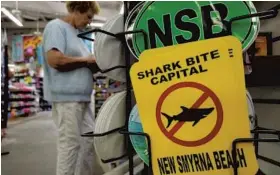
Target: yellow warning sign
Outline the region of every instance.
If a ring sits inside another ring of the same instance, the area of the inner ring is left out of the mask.
[[[250,133],[249,120],[246,101],[246,93],[244,75],[241,43],[233,36],[219,38],[160,48],[145,51],[140,55],[139,62],[132,66],[130,74],[135,93],[138,108],[140,117],[144,131],[150,135],[152,151],[152,161],[154,174],[166,175],[169,174],[178,174],[203,175],[207,172],[208,175],[233,175],[233,167],[232,141],[238,138],[247,138],[251,137]],[[237,147],[237,164],[239,174],[254,175],[258,169],[257,161],[254,152],[253,144],[250,143],[246,144],[242,144]]]

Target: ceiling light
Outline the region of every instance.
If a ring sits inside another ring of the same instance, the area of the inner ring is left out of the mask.
[[[34,35],[39,36],[43,34],[39,31],[35,31],[34,34]]]
[[[19,19],[18,19],[5,8],[1,8],[1,11],[10,19],[16,24],[21,27],[23,26],[23,25]]]
[[[119,13],[122,14],[124,14],[124,4],[122,4],[121,8]]]
[[[15,65],[13,64],[8,64],[8,67],[15,67]]]
[[[90,23],[90,26],[93,27],[101,27],[105,24],[103,23],[95,23],[94,22]]]

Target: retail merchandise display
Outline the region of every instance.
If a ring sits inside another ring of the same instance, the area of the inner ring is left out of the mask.
[[[8,110],[8,95],[9,97],[8,90],[8,83],[9,79],[8,74],[9,74],[8,67],[8,52],[7,39],[7,35],[6,30],[1,30],[1,130],[1,138],[3,138],[6,134],[6,133],[5,129],[7,128]]]
[[[140,116],[143,126],[145,132],[149,133],[152,141],[153,163],[153,169],[156,174],[162,174],[161,164],[157,164],[157,161],[162,160],[164,157],[199,154],[206,152],[212,160],[214,150],[231,151],[227,149],[231,146],[234,139],[250,137],[250,131],[247,107],[245,95],[246,93],[243,68],[242,63],[242,56],[241,43],[235,37],[227,36],[212,39],[160,48],[143,52],[139,59],[140,61],[132,66],[130,74],[135,93]],[[246,155],[246,160],[249,165],[239,170],[242,174],[251,174],[257,171],[258,168],[256,158],[254,154],[253,144],[246,144],[239,147]],[[221,169],[215,167],[212,174],[221,175],[231,174],[231,169]],[[217,53],[208,57],[202,61],[198,56],[195,62],[193,56],[198,55],[202,55],[212,51]],[[174,67],[166,71],[161,71],[167,65]],[[235,97],[227,93],[224,91],[235,91]],[[154,76],[148,76],[147,71],[156,72]],[[235,125],[239,125],[239,129],[233,132]],[[233,53],[224,52],[229,49],[235,52]],[[180,160],[175,165],[180,167]],[[149,89],[149,91],[143,91],[140,89]],[[158,63],[157,59],[161,59],[161,63]],[[178,74],[183,71],[186,72],[183,74]],[[201,170],[195,170],[192,174]],[[188,53],[183,51],[189,49]],[[149,117],[154,114],[156,117]],[[219,79],[219,81],[214,81],[214,79]],[[238,107],[238,111],[233,110]]]
[[[144,136],[131,135],[130,138],[133,146],[135,150],[139,156],[144,162],[145,164],[149,165],[149,159],[147,142]],[[130,116],[129,120],[129,124],[128,128],[129,132],[132,132],[139,133],[143,132],[143,128],[141,123],[137,106],[135,105],[132,110]]]
[[[280,131],[264,129],[258,126],[257,118],[252,97],[246,87],[244,74],[250,74],[255,71],[252,66],[255,53],[251,49],[260,33],[260,20],[272,19],[278,15],[279,5],[264,12],[257,12],[253,2],[247,1],[144,1],[140,2],[124,1],[124,13],[109,17],[105,24],[100,28],[84,32],[85,36],[95,38],[84,42],[96,59],[96,72],[92,72],[94,81],[91,108],[96,117],[94,133],[82,133],[82,136],[93,137],[95,150],[101,166],[105,173],[115,175],[119,174],[132,175],[140,173],[147,175],[187,174],[192,175],[202,174],[213,175],[262,175],[256,158],[260,158],[258,151],[258,141],[280,142],[280,138],[274,139],[259,139],[259,134],[267,134],[276,133],[279,137]],[[8,81],[8,56],[4,57],[3,38],[1,45],[1,79],[2,99],[1,103],[2,129],[6,122],[5,116],[12,118],[29,116],[39,111],[51,111],[51,104],[44,99],[43,81],[44,77],[42,69],[43,57],[42,36],[32,35],[16,35],[11,38],[12,53],[10,58],[13,75]],[[279,162],[264,158],[263,160],[280,166]],[[82,33],[77,36],[85,39]],[[271,32],[270,45],[273,40]]]
[[[102,144],[109,143],[115,146],[117,141],[113,139],[125,135],[130,139],[135,151],[149,168],[149,172],[153,171],[159,174],[178,174],[178,170],[172,169],[172,165],[176,166],[180,163],[169,163],[171,169],[167,170],[166,160],[171,160],[179,156],[176,152],[194,154],[205,145],[204,153],[210,150],[208,141],[212,139],[212,145],[222,149],[225,144],[232,145],[232,139],[240,137],[250,137],[250,130],[256,130],[256,116],[251,96],[245,87],[243,80],[245,74],[242,63],[242,52],[246,52],[257,37],[260,27],[260,17],[272,18],[277,15],[276,10],[258,13],[252,2],[244,1],[233,2],[219,1],[196,2],[192,1],[178,2],[170,2],[151,1],[147,2],[140,2],[130,9],[131,2],[126,2],[124,15],[117,15],[108,20],[101,30],[97,31],[95,50],[98,65],[102,71],[117,66],[126,65],[126,69],[115,68],[111,71],[105,72],[107,76],[115,80],[126,82],[126,103],[119,93],[113,95],[107,99],[98,112],[94,137],[96,150],[100,159],[115,163],[123,159],[120,153],[127,153],[129,158],[129,173],[132,175],[134,166],[132,157],[134,153],[129,145],[117,144],[121,147],[106,147]],[[212,172],[206,168],[207,173],[230,174],[232,170],[236,175],[240,172],[255,172],[258,168],[252,144],[247,143],[242,147],[246,153],[247,169],[233,166],[225,170],[217,168]],[[209,74],[211,68],[212,73],[218,70],[226,73],[214,76],[233,76],[239,76],[236,80],[242,82],[238,85],[233,83],[231,87],[220,85],[214,81],[209,82],[214,77]],[[170,95],[173,100],[167,100],[166,105],[162,102],[170,97],[166,94],[173,92],[166,85],[173,86],[172,82],[182,82],[186,86],[197,86],[196,92],[189,92],[182,90],[182,94]],[[157,86],[165,87],[166,92],[156,100],[161,99],[160,106],[169,112],[164,112],[157,106],[153,106],[155,102],[154,96],[164,90],[154,88]],[[235,91],[240,93],[238,97],[227,97],[221,88],[232,88],[236,86]],[[238,125],[243,129],[243,133],[224,130],[233,127],[229,121],[232,117],[232,122],[242,121]],[[198,90],[206,90],[199,101],[192,106],[184,103],[195,100]],[[210,44],[192,48],[193,43],[198,43],[206,41],[214,41]],[[182,166],[182,159],[180,173],[185,172],[193,174],[197,173]],[[183,64],[174,61],[182,59],[189,69],[181,70]],[[225,58],[229,58],[218,68],[213,65]],[[131,55],[140,60],[132,66],[130,59]],[[115,127],[109,127],[110,120],[116,120]],[[198,79],[192,78],[201,74],[209,77]],[[188,123],[189,129],[180,129],[184,123]],[[133,96],[131,92],[136,93],[136,105],[132,100]],[[211,48],[210,53],[197,54]],[[148,81],[153,85],[145,86],[143,82]],[[234,39],[223,39],[232,34]],[[186,119],[192,113],[196,118]],[[105,167],[106,171],[112,170],[112,166]],[[129,73],[131,67],[131,78],[124,74]],[[240,110],[232,111],[232,105]],[[224,66],[231,73],[227,75]],[[117,108],[121,105],[117,113],[113,111]],[[248,63],[248,58],[244,57],[244,61]],[[217,116],[216,125],[213,116]],[[212,121],[205,124],[207,118]],[[212,129],[209,123],[215,123]],[[187,132],[194,128],[196,132]],[[194,140],[196,136],[200,137],[198,141]],[[212,132],[207,136],[207,129]],[[221,51],[219,55],[219,60],[216,52]],[[201,138],[202,134],[206,134],[205,138]],[[192,57],[188,54],[197,53]],[[231,58],[233,64],[228,64]],[[252,70],[246,70],[247,75]],[[130,84],[130,78],[132,79],[132,88]],[[205,106],[201,106],[206,99]],[[119,48],[124,46],[124,51]],[[214,102],[210,105],[211,98]],[[121,152],[124,148],[127,152]],[[203,128],[197,130],[198,126]],[[178,130],[182,132],[176,134]],[[233,104],[238,101],[239,97],[239,103]]]
[[[27,116],[37,111],[37,105],[36,98],[35,89],[22,85],[20,86],[10,86],[9,89],[10,93],[9,100],[9,112],[8,116],[13,118],[16,117],[23,116]]]
[[[120,92],[113,95],[108,98],[102,106],[98,114],[97,120],[96,121],[95,134],[107,132],[113,129],[123,127],[125,124],[125,100],[126,92],[124,91],[125,92]],[[103,160],[105,160],[109,159],[113,156],[114,157],[118,157],[122,156],[125,152],[124,147],[124,136],[117,133],[114,133],[107,136],[94,138],[94,142],[96,151],[99,158]],[[108,165],[109,166],[102,169],[107,172],[113,168]],[[119,165],[120,160],[114,163]]]
[[[95,99],[93,99],[95,104],[94,105],[95,107],[94,112],[97,117],[98,112],[103,104],[107,98],[113,94],[122,90],[123,83],[111,79],[105,74],[98,73],[94,75],[94,88],[93,86],[94,92],[93,91]]]
[[[14,63],[28,63],[33,64],[33,62],[40,64],[42,63],[43,56],[42,49],[42,36],[38,35],[30,34],[26,34],[24,35],[14,35],[12,38],[12,59]]]
[[[33,71],[29,69],[27,65],[25,64],[16,64],[18,65],[14,65],[13,69],[14,71],[14,75],[10,81],[9,92],[10,92],[9,99],[9,114],[8,116],[13,118],[15,117],[24,116],[28,116],[36,112],[38,104],[37,99],[37,94],[35,88],[36,81],[36,77]]]
[[[112,36],[100,33],[98,33],[96,37],[96,45],[95,49],[96,61],[98,65],[101,70],[105,70],[115,66],[125,65],[124,55],[123,44]],[[123,15],[117,15],[106,23],[101,29],[112,33],[124,32],[123,19]],[[126,81],[125,76],[125,69],[118,69],[105,73],[108,77],[117,81],[124,82]]]
[[[197,2],[193,1],[169,2],[152,1],[144,4],[144,5],[138,13],[133,26],[133,30],[143,30],[149,34],[150,43],[149,44],[149,48],[155,48],[179,44],[193,41],[197,41],[226,35],[231,30],[232,35],[239,39],[242,44],[243,51],[246,51],[253,43],[257,36],[260,26],[259,18],[257,17],[249,18],[233,22],[231,25],[226,22],[235,17],[243,15],[247,15],[256,13],[256,10],[252,2],[238,1],[239,2],[223,1],[217,1]],[[137,33],[132,39],[136,58],[145,50],[145,43],[142,35]],[[185,22],[182,20],[185,15],[190,15],[191,22]],[[164,16],[164,22],[162,19],[162,14],[169,14]],[[167,25],[171,25],[171,28],[165,27]],[[188,7],[188,11],[187,9],[181,7]],[[212,28],[207,26],[213,25]],[[174,19],[174,23],[170,22]],[[181,32],[183,31],[189,31],[187,32]]]
[[[17,69],[14,71],[14,75],[11,81],[13,85],[14,84],[17,83],[21,83],[26,85],[29,86],[33,86],[36,82],[35,76],[30,74],[30,70],[25,65],[21,67],[21,65],[19,65],[19,69]]]
[[[9,93],[7,92],[5,92],[4,89],[5,81],[5,77],[7,76],[4,71],[5,70],[5,66],[3,65],[5,65],[4,56],[3,57],[4,53],[4,47],[3,50],[1,46],[1,117],[2,115],[1,119],[2,127],[5,126],[6,120],[2,117],[6,115],[7,115],[7,111],[5,109],[4,104],[8,102],[5,100],[7,97],[5,93]]]
[[[94,80],[94,85],[93,89],[95,90],[94,93],[95,99],[94,97],[95,103],[95,114],[97,117],[98,112],[100,109],[105,100],[111,95],[107,90],[109,86],[109,80],[105,75],[101,75],[99,74],[94,76],[95,82]]]
[[[149,165],[149,159],[147,142],[145,138],[146,137],[141,136],[133,135],[131,136],[130,137],[131,141],[135,150],[139,156],[144,162],[145,164]],[[139,115],[138,109],[136,105],[135,105],[132,110],[130,116],[129,121],[129,125],[128,129],[130,133],[131,132],[139,133],[143,132],[143,129]],[[255,112],[251,95],[250,94],[247,90],[246,92],[247,102],[249,115],[250,125],[251,130],[253,130],[255,127],[255,123],[256,119],[255,116]]]
[[[133,31],[134,23],[135,25],[135,20],[139,12],[142,8],[144,6],[145,2],[141,2],[139,3],[132,9],[128,15],[128,16],[125,22],[125,31]],[[138,34],[127,34],[129,35],[125,35],[126,43],[131,54],[136,58],[137,58],[135,54],[137,52],[134,49],[132,42],[132,36],[136,35]]]
[[[44,96],[43,83],[43,77],[37,77],[36,87],[39,98],[39,104],[40,110],[45,111],[50,111],[51,109],[51,105],[48,101],[44,100]]]
[[[36,90],[36,86],[38,89],[38,83],[42,88],[42,79],[38,79],[38,71],[41,70],[41,65],[43,57],[42,50],[42,43],[41,45],[42,36],[30,34],[32,35],[13,35],[11,38],[12,53],[8,57],[13,62],[9,64],[9,71],[12,72],[12,75],[7,83],[9,87],[8,89],[9,95],[7,100],[8,104],[8,111],[7,116],[10,118],[28,116],[44,109],[50,110],[50,106],[46,107],[47,102],[42,102],[43,95],[41,91]]]

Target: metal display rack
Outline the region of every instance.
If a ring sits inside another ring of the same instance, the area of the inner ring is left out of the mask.
[[[37,80],[36,87],[39,98],[39,107],[41,111],[50,111],[52,107],[52,106],[48,101],[44,100],[44,96],[43,77],[37,77]]]
[[[1,92],[2,96],[1,107],[1,128],[7,128],[8,114],[8,106],[9,100],[8,83],[9,80],[8,75],[8,46],[6,43],[3,48],[3,55],[0,56],[3,56],[2,62],[3,66],[1,65],[2,69],[3,67],[3,72],[1,72]],[[11,152],[1,152],[1,155],[6,155],[10,153]],[[3,138],[1,133],[1,142]],[[2,53],[2,50],[1,51]]]
[[[111,134],[117,132],[125,136],[126,146],[127,153],[119,157],[112,158],[107,160],[100,160],[104,163],[110,163],[128,156],[129,164],[129,174],[132,175],[134,174],[133,158],[134,154],[133,147],[130,141],[129,136],[134,135],[142,136],[146,138],[148,146],[149,166],[145,166],[143,174],[148,175],[153,175],[152,166],[152,161],[151,140],[149,134],[142,132],[128,132],[128,126],[129,118],[132,107],[131,103],[132,101],[132,95],[130,90],[133,88],[130,81],[129,71],[132,65],[130,58],[131,54],[126,43],[125,35],[135,33],[142,33],[144,39],[145,45],[145,49],[148,49],[148,36],[146,32],[142,30],[132,31],[128,31],[114,34],[100,29],[89,30],[78,35],[78,37],[92,41],[94,41],[94,39],[87,37],[88,33],[99,32],[114,37],[122,42],[125,50],[125,65],[117,65],[113,67],[106,70],[99,70],[103,73],[105,73],[116,69],[125,68],[126,72],[126,89],[127,93],[126,98],[126,121],[124,126],[104,133],[95,134],[91,133],[85,133],[80,136],[85,137],[100,137]],[[261,158],[258,152],[258,142],[280,142],[280,131],[259,127],[256,120],[256,125],[255,129],[251,131],[254,135],[254,138],[238,138],[232,141],[232,145],[233,165],[233,169],[234,175],[238,175],[237,148],[237,144],[242,143],[254,143],[256,152],[257,158]],[[225,23],[226,29],[226,34],[222,36],[233,34],[232,33],[232,24],[236,21],[250,18],[254,17],[258,17],[262,20],[270,19],[276,17],[278,14],[279,6],[278,6],[267,11],[257,13],[249,15],[240,16],[233,18],[228,22]],[[124,4],[124,23],[128,16],[130,2],[126,1]],[[269,134],[278,136],[278,138],[259,138],[259,134]],[[266,161],[275,165],[280,166],[280,163],[273,160]],[[255,175],[265,175],[260,169]]]
[[[7,128],[8,109],[9,96],[8,91],[8,55],[8,47],[6,44],[3,48],[3,51],[1,51],[3,55],[0,55],[3,57],[2,62],[2,66],[1,64],[2,69],[1,76],[1,94],[2,98],[1,103],[1,128]]]

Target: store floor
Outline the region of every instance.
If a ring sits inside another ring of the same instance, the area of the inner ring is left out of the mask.
[[[50,112],[42,112],[32,117],[24,118],[15,121],[9,122],[8,127],[7,133],[8,135],[6,139],[3,139],[2,146],[2,151],[10,151],[9,155],[2,156],[2,162],[1,170],[3,175],[55,175],[56,159],[56,135],[55,126],[53,123]],[[101,175],[100,168],[96,165],[94,165],[97,171],[95,175]]]
[[[56,135],[49,111],[44,113],[39,113],[35,116],[17,120],[15,121],[11,121],[8,125],[7,138],[3,140],[2,147],[2,151],[10,151],[9,155],[2,156],[2,175],[16,175],[20,174],[33,175],[48,175],[55,174],[56,147],[55,144]]]
[[[56,146],[55,145],[56,134],[53,122],[49,112],[42,112],[33,117],[25,118],[22,120],[11,122],[7,131],[8,135],[7,139],[4,139],[2,143],[2,151],[10,151],[10,155],[2,156],[2,175],[55,175]],[[260,124],[265,127],[268,127],[276,129],[280,129],[280,108],[276,105],[256,105],[256,109],[259,115]],[[260,153],[266,156],[274,159],[280,161],[280,144],[272,143],[265,143],[260,145]],[[262,170],[268,175],[280,175],[280,168],[266,163],[262,161],[259,161]],[[102,173],[97,172],[98,175]]]

